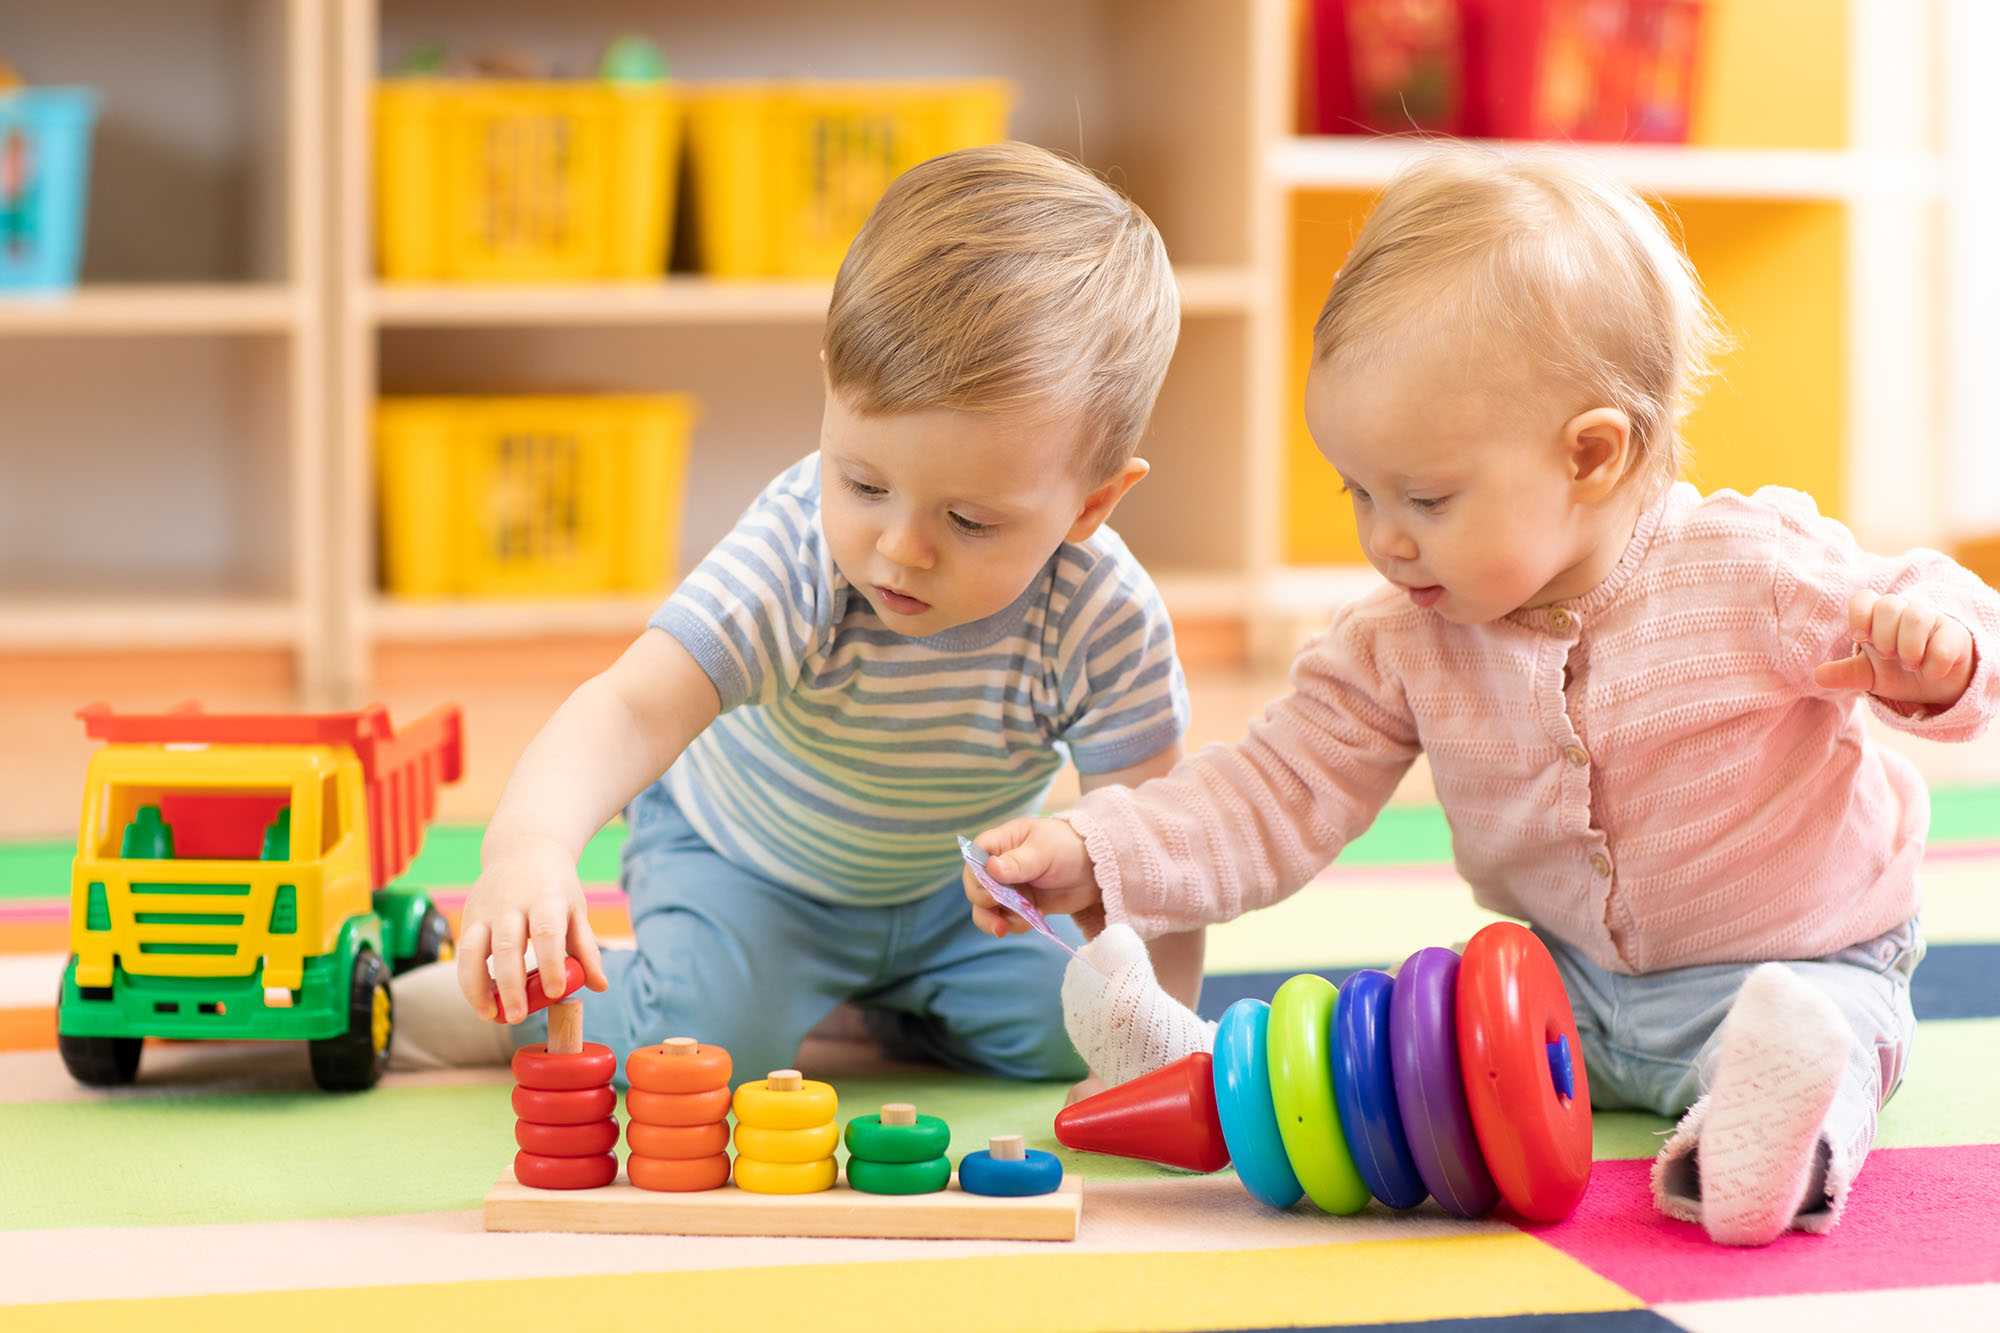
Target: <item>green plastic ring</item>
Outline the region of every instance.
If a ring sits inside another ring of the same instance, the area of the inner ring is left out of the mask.
[[[1335,1100],[1331,1059],[1331,1026],[1338,990],[1323,977],[1302,973],[1281,985],[1273,998],[1268,1030],[1268,1055],[1273,1104],[1285,1152],[1304,1191],[1323,1212],[1340,1215],[1354,1214],[1366,1206],[1370,1195],[1355,1166],[1345,1140]]]
[[[845,1144],[852,1157],[876,1163],[895,1164],[925,1162],[944,1155],[949,1145],[950,1131],[946,1122],[936,1116],[919,1114],[914,1124],[906,1126],[882,1125],[879,1113],[854,1117],[845,1127]]]
[[[927,1160],[903,1163],[887,1163],[851,1157],[847,1164],[847,1183],[855,1190],[880,1195],[912,1195],[943,1191],[951,1180],[952,1168],[948,1158],[939,1156]]]

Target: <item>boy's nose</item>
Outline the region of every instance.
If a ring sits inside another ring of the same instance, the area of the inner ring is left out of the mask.
[[[930,546],[915,529],[913,525],[898,524],[884,529],[877,543],[877,552],[900,568],[929,569],[934,563],[934,554]]]

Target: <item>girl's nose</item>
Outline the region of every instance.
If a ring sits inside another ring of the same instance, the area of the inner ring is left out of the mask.
[[[934,552],[913,523],[895,523],[883,529],[876,545],[878,553],[900,568],[929,569],[934,565]]]
[[[1379,521],[1371,524],[1367,539],[1369,547],[1378,561],[1409,561],[1414,559],[1417,553],[1417,545],[1408,533],[1397,525]]]

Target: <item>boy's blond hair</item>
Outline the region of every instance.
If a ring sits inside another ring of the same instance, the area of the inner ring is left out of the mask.
[[[1629,416],[1637,479],[1651,488],[1672,483],[1686,462],[1680,428],[1725,340],[1691,265],[1653,211],[1635,192],[1551,152],[1502,157],[1488,150],[1452,145],[1429,152],[1397,176],[1367,219],[1319,314],[1314,331],[1314,361],[1334,359],[1350,364],[1389,354],[1410,327],[1460,329],[1488,350],[1496,339],[1526,355],[1577,408],[1611,405]]]
[[[1145,212],[1082,167],[1029,144],[1004,143],[941,155],[899,176],[871,213],[844,259],[834,287],[823,345],[829,387],[864,415],[944,408],[985,414],[1024,410],[1048,417],[1078,415],[1083,425],[1081,471],[1092,484],[1116,473],[1137,449],[1177,341],[1180,300],[1163,242]]]

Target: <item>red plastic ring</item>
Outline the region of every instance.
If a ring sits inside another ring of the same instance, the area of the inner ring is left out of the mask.
[[[549,1054],[545,1043],[526,1044],[516,1050],[511,1063],[512,1072],[517,1086],[535,1089],[557,1091],[582,1089],[609,1085],[616,1071],[616,1059],[609,1046],[585,1042],[578,1054]]]
[[[618,1169],[617,1158],[610,1154],[592,1157],[553,1157],[518,1151],[514,1160],[514,1175],[520,1184],[534,1188],[552,1190],[573,1190],[594,1188],[611,1184],[616,1178]]]
[[[1468,1105],[1483,1156],[1499,1191],[1517,1214],[1534,1221],[1559,1221],[1572,1214],[1588,1182],[1592,1161],[1590,1094],[1573,1012],[1555,962],[1542,942],[1524,926],[1503,922],[1486,926],[1467,944],[1459,969],[1456,1004],[1458,1045]],[[1573,1095],[1562,1095],[1551,1072],[1550,1044],[1565,1040],[1573,1061]]]
[[[564,1091],[516,1087],[512,1095],[512,1106],[517,1118],[545,1125],[580,1125],[614,1117],[617,1105],[616,1093],[608,1086]]]
[[[549,1157],[590,1157],[612,1152],[618,1146],[619,1132],[615,1120],[607,1119],[578,1125],[552,1125],[523,1120],[516,1120],[515,1136],[518,1147],[527,1153]]]
[[[633,1088],[626,1093],[626,1106],[630,1119],[650,1124],[669,1126],[690,1126],[722,1121],[729,1115],[732,1101],[730,1090],[725,1086],[701,1092],[689,1093],[659,1093]]]
[[[633,1154],[661,1159],[684,1160],[707,1157],[726,1152],[731,1140],[729,1125],[722,1121],[686,1126],[669,1126],[630,1120],[626,1129],[626,1140]]]

